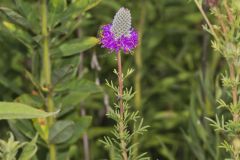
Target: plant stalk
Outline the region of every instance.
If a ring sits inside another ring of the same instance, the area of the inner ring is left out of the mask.
[[[239,160],[239,149],[238,144],[235,143],[235,141],[239,142],[239,138],[237,137],[235,137],[232,139],[233,151],[234,160]],[[238,102],[238,92],[237,94],[238,89],[237,85],[234,85],[232,88],[232,95],[233,105],[236,106]],[[230,63],[229,65],[230,77],[231,81],[235,81],[236,79],[235,67],[233,63]],[[233,112],[233,120],[235,123],[239,123],[239,115],[236,111],[234,114]]]
[[[236,144],[236,142],[239,143],[239,137],[238,135],[232,139],[233,151],[234,160],[239,160],[239,144]],[[230,78],[232,82],[235,82],[237,78],[235,77],[237,77],[236,72],[236,68],[239,67],[235,65],[234,60],[230,61],[229,62],[229,66]],[[238,104],[238,86],[235,84],[232,88],[232,102],[234,106],[237,106]],[[231,24],[232,24],[234,20],[233,17],[231,10],[230,10],[226,0],[224,0],[224,7],[227,13],[227,17],[230,23]],[[234,112],[232,116],[233,116],[233,120],[235,123],[239,123],[239,112]]]
[[[90,160],[90,155],[89,144],[89,140],[87,132],[86,131],[83,135],[82,144],[83,142],[83,144],[84,160]],[[83,53],[79,53],[79,60],[80,62],[78,68],[78,79],[81,79],[84,68],[84,55]],[[81,109],[80,110],[81,114],[80,112],[81,116],[85,116],[86,115],[86,111],[84,107],[82,106],[80,106]],[[81,31],[79,28],[77,31],[77,37],[80,38],[80,35]],[[80,17],[78,17],[78,21],[80,21]]]
[[[52,91],[51,72],[51,65],[49,51],[48,33],[47,26],[47,0],[41,0],[41,5],[42,23],[42,27],[43,45],[43,71],[44,83],[44,87],[46,87],[48,92],[46,99],[46,105],[48,112],[54,112],[54,104],[52,95]],[[56,160],[56,148],[54,144],[50,144],[50,142],[48,142],[49,149],[50,155],[50,160]],[[48,127],[50,128],[53,124],[55,120],[53,116],[50,116],[48,119]]]
[[[89,146],[89,142],[87,133],[85,132],[83,135],[83,142],[84,156],[84,160],[90,160],[90,155]],[[86,114],[85,108],[82,108],[81,111],[81,116],[85,116]]]
[[[121,152],[123,160],[128,160],[128,157],[126,149],[126,142],[124,140],[124,132],[125,128],[124,123],[124,114],[123,97],[123,80],[122,67],[121,58],[121,54],[119,51],[117,54],[118,71],[118,81],[119,85],[118,88],[119,90],[118,95],[119,101],[120,113],[119,132],[120,134]]]
[[[139,40],[138,38],[139,44],[134,55],[135,59],[136,68],[135,83],[135,87],[136,93],[134,97],[135,102],[135,106],[136,110],[140,111],[141,113],[142,103],[142,90],[141,86],[142,74],[142,38],[144,30],[144,26],[146,17],[146,10],[145,3],[146,5],[146,0],[142,0],[140,17],[141,17],[138,25]],[[138,146],[136,145],[133,149],[133,159],[137,157],[138,153]],[[133,138],[133,142],[134,144],[138,143],[138,136],[136,133]]]
[[[145,0],[144,0],[142,5],[141,6],[141,11],[140,15],[141,19],[140,19],[138,27],[139,39],[138,38],[139,44],[136,50],[135,55],[135,60],[137,71],[136,69],[135,84],[136,93],[135,96],[135,105],[136,109],[140,109],[142,104],[141,101],[141,86],[142,62],[142,38],[144,27],[146,15],[146,8],[144,4],[145,4]]]
[[[123,118],[124,114],[123,116],[124,112],[123,101],[122,97],[123,95],[123,80],[122,67],[121,58],[121,54],[119,51],[117,54],[118,71],[118,81],[119,85],[118,87],[119,91],[118,96],[119,100],[120,114],[121,118]]]

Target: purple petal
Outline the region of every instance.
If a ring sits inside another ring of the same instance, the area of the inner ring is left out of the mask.
[[[137,32],[133,29],[131,29],[129,34],[128,36],[124,35],[119,38],[116,39],[111,31],[112,24],[108,24],[101,27],[101,33],[100,38],[101,46],[108,49],[112,52],[116,51],[115,52],[117,53],[122,50],[124,53],[131,52],[137,46],[138,42],[138,36]]]

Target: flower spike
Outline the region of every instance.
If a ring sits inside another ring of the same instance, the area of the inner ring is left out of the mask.
[[[112,24],[108,24],[101,27],[100,42],[101,43],[103,48],[108,48],[111,52],[115,51],[117,53],[121,50],[125,51],[124,52],[124,53],[131,52],[137,46],[138,42],[138,33],[131,26],[131,14],[129,10],[125,8],[121,7],[114,17]]]

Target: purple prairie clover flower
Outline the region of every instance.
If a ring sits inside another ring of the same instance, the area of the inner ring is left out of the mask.
[[[108,48],[111,52],[115,51],[117,53],[123,49],[124,53],[131,52],[137,46],[138,42],[138,33],[131,26],[131,15],[129,10],[125,8],[120,8],[119,10],[114,17],[112,24],[108,24],[101,27],[100,36],[100,42],[103,48]]]

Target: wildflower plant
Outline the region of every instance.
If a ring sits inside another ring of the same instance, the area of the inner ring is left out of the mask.
[[[82,138],[87,129],[90,125],[92,120],[91,116],[86,116],[78,114],[80,104],[92,94],[101,93],[101,88],[91,81],[84,77],[77,78],[77,73],[79,66],[79,52],[83,53],[98,44],[98,38],[91,36],[86,36],[79,38],[75,33],[79,28],[81,23],[86,20],[85,13],[90,9],[98,5],[101,0],[73,1],[60,0],[54,1],[43,0],[35,1],[10,1],[8,5],[0,7],[0,17],[4,19],[0,24],[0,31],[20,45],[23,50],[19,49],[10,45],[8,47],[12,48],[26,57],[27,62],[23,68],[24,72],[24,89],[20,89],[13,86],[14,90],[18,91],[12,98],[14,102],[0,102],[0,120],[6,119],[17,141],[12,138],[7,142],[0,140],[0,159],[9,160],[15,160],[19,155],[17,151],[19,149],[27,150],[27,154],[33,156],[18,160],[43,159],[55,160],[66,159],[80,159],[74,157],[81,156],[81,152],[74,148]],[[34,139],[33,143],[38,146],[29,146],[25,149],[25,146],[20,141],[29,141],[29,139]],[[35,154],[38,147],[41,154]],[[33,137],[39,135],[37,139]],[[77,19],[81,16],[81,20]],[[10,156],[12,158],[5,158]]]
[[[213,35],[214,39],[212,42],[212,46],[215,51],[223,56],[226,61],[228,66],[228,70],[222,76],[222,84],[228,93],[232,101],[229,102],[222,99],[218,99],[219,108],[223,108],[229,111],[232,116],[231,119],[224,118],[224,114],[220,117],[216,114],[216,120],[214,120],[207,118],[216,131],[220,131],[226,135],[226,139],[221,143],[220,147],[225,149],[231,155],[231,159],[235,160],[239,160],[240,156],[240,130],[239,126],[240,122],[240,115],[239,92],[239,83],[240,85],[239,76],[240,72],[239,68],[240,50],[240,40],[239,42],[240,32],[239,28],[240,24],[240,16],[239,18],[240,11],[239,0],[224,0],[220,2],[216,1],[211,1],[211,4],[215,5],[210,5],[212,13],[216,18],[216,24],[212,25],[205,14],[201,5],[201,1],[195,0],[195,2],[203,15],[208,25],[203,28]]]
[[[135,157],[134,148],[139,144],[133,143],[133,137],[136,135],[143,134],[149,126],[143,126],[143,120],[140,116],[138,112],[131,112],[130,107],[128,103],[134,96],[134,92],[132,88],[124,88],[124,80],[133,73],[134,69],[128,69],[126,74],[122,74],[121,50],[125,53],[131,52],[137,46],[138,42],[138,35],[136,31],[131,26],[131,15],[129,10],[125,8],[120,8],[116,14],[113,20],[112,24],[108,24],[101,27],[100,36],[100,40],[102,47],[110,50],[110,52],[116,52],[117,64],[117,71],[115,68],[113,72],[118,78],[118,84],[116,87],[113,82],[106,80],[106,84],[113,90],[117,98],[117,103],[115,103],[113,108],[107,113],[107,116],[115,121],[116,123],[111,133],[114,136],[110,137],[106,136],[101,142],[105,145],[105,148],[109,151],[111,159],[118,160],[145,160],[150,158],[145,157],[146,153],[141,154]]]

